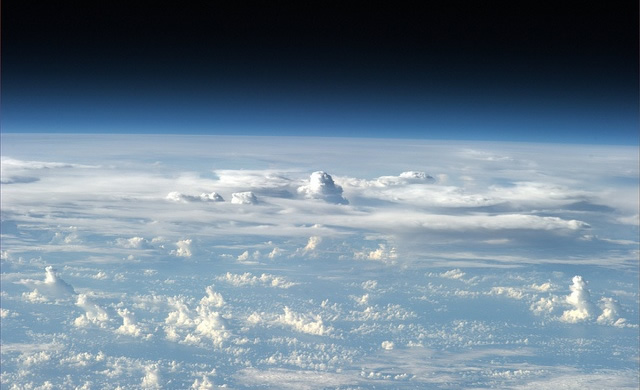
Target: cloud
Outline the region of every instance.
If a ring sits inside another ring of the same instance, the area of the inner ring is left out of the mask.
[[[224,306],[225,302],[221,294],[214,291],[212,286],[208,286],[205,290],[207,295],[201,299],[200,304],[201,306],[214,307],[218,308]]]
[[[620,307],[618,303],[611,298],[603,297],[600,301],[600,306],[602,310],[602,314],[597,317],[597,322],[601,324],[612,325],[618,327],[625,327],[627,324],[625,319],[620,317],[619,313],[620,311]]]
[[[161,382],[161,378],[159,372],[159,368],[157,364],[151,364],[144,367],[145,374],[142,380],[141,387],[144,389],[158,389],[162,388]]]
[[[221,346],[223,342],[232,335],[227,329],[226,321],[220,312],[216,310],[224,306],[225,302],[222,296],[213,290],[213,286],[208,286],[205,290],[207,295],[202,298],[196,308],[195,315],[189,307],[188,303],[184,297],[168,297],[168,303],[174,310],[170,312],[165,320],[165,332],[168,340],[175,341],[179,341],[182,336],[182,342],[186,343],[199,345],[203,337],[209,340],[216,346]]]
[[[459,269],[453,269],[439,274],[440,277],[451,279],[460,279],[466,275],[465,272],[464,272]]]
[[[349,202],[342,196],[343,190],[341,186],[335,184],[333,178],[328,174],[322,171],[316,171],[311,174],[309,180],[309,184],[301,186],[297,189],[298,193],[310,199],[320,199],[330,203],[341,204],[348,204]]]
[[[367,250],[354,253],[354,258],[361,259],[394,263],[398,258],[395,247],[387,248],[386,244],[379,244],[378,248],[374,250],[368,251]]]
[[[214,389],[214,385],[205,374],[202,378],[201,380],[197,378],[196,378],[191,386],[191,389],[200,390],[212,390]]]
[[[191,257],[192,255],[191,247],[192,241],[191,239],[183,239],[185,240],[180,240],[174,245],[176,245],[178,249],[174,251],[172,251],[172,253],[179,257]]]
[[[219,194],[215,192],[207,193],[203,193],[199,196],[189,195],[174,191],[169,193],[166,197],[166,199],[171,201],[183,203],[194,202],[222,202],[224,201],[223,197]]]
[[[318,236],[310,236],[306,245],[303,249],[303,252],[310,252],[315,250],[322,241],[322,238]]]
[[[78,294],[76,305],[81,308],[85,310],[85,313],[74,320],[74,325],[77,327],[86,327],[92,324],[97,325],[103,327],[105,322],[109,319],[107,312],[95,303],[90,300],[89,299],[86,294]]]
[[[581,276],[574,276],[572,280],[573,284],[570,286],[571,294],[565,298],[566,302],[573,307],[573,309],[564,311],[560,319],[562,322],[574,323],[587,320],[594,315],[594,307],[590,299],[590,294],[587,288],[586,282],[582,278]]]
[[[231,203],[234,204],[254,204],[258,203],[258,200],[254,193],[250,191],[245,191],[247,192],[243,192],[233,193]]]
[[[318,315],[297,313],[293,311],[286,305],[284,308],[284,313],[278,316],[276,322],[290,327],[294,330],[303,333],[322,336],[330,334],[334,328],[325,326],[322,317]]]
[[[123,323],[120,327],[116,329],[116,333],[137,337],[141,335],[141,329],[137,324],[135,320],[134,313],[125,308],[126,309],[118,309],[117,311],[118,315],[123,319]]]
[[[386,350],[390,350],[394,349],[395,344],[391,341],[383,341],[381,344],[382,349]]]
[[[51,266],[47,266],[45,269],[45,278],[43,281],[28,279],[21,280],[17,282],[35,290],[29,295],[31,302],[40,301],[44,301],[49,299],[56,300],[65,300],[75,295],[75,291],[73,287],[60,278]]]
[[[136,236],[128,239],[119,238],[116,240],[116,244],[124,248],[131,249],[137,249],[146,248],[149,246],[149,242],[145,238]]]
[[[236,287],[240,287],[249,285],[253,286],[258,284],[267,287],[287,289],[298,284],[287,280],[286,278],[264,273],[259,276],[255,276],[248,272],[241,274],[235,274],[228,272],[223,276],[217,277],[217,279],[231,284]]]

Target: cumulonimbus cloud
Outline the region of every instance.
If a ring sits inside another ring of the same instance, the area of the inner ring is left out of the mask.
[[[304,197],[314,199],[320,199],[330,203],[343,204],[349,204],[348,200],[342,196],[343,191],[342,187],[336,184],[330,175],[322,171],[316,171],[311,174],[307,185],[300,186],[297,190],[300,195],[301,193]]]

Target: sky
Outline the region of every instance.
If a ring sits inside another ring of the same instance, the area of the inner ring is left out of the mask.
[[[195,1],[161,5],[151,1],[19,1],[2,3],[2,111],[0,139],[0,387],[10,389],[361,389],[470,388],[535,389],[639,388],[640,167],[638,149],[638,4],[574,4],[541,1],[501,4],[473,1],[428,2],[419,9],[410,4],[279,3]]]
[[[27,0],[2,4],[2,132],[211,134],[236,135],[292,135],[627,144],[638,144],[638,4],[569,4],[565,2],[537,2],[496,4],[467,1],[432,2],[419,8],[406,4],[354,6],[337,2],[299,5],[201,2],[160,6],[151,2],[94,2],[66,1],[49,3]]]

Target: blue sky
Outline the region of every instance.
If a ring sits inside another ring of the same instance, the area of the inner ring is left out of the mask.
[[[582,7],[578,14],[571,6],[535,4],[524,6],[431,5],[422,10],[406,5],[383,8],[289,8],[279,5],[256,7],[199,5],[148,9],[142,2],[76,6],[72,1],[53,6],[23,2],[6,6],[3,28],[2,132],[66,132],[348,136],[628,144],[638,144],[638,110],[637,11],[602,5]]]

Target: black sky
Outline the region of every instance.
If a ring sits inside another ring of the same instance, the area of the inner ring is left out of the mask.
[[[70,126],[76,105],[80,122],[103,121],[117,116],[138,124],[155,115],[198,118],[184,126],[210,123],[213,128],[231,124],[233,117],[215,121],[232,111],[240,123],[246,115],[283,128],[309,124],[303,120],[275,120],[276,116],[319,118],[330,114],[348,124],[366,126],[371,123],[356,118],[368,116],[383,121],[379,111],[390,106],[390,115],[413,119],[402,122],[415,133],[422,121],[426,127],[453,125],[444,115],[464,115],[486,109],[487,115],[476,115],[470,122],[485,120],[491,127],[492,115],[559,118],[564,124],[581,115],[598,115],[601,131],[607,122],[619,127],[622,139],[637,120],[638,84],[638,5],[633,1],[582,3],[527,1],[506,4],[472,1],[451,1],[416,3],[364,2],[359,6],[344,2],[299,2],[298,6],[277,2],[242,2],[196,1],[167,3],[134,1],[20,1],[2,2],[2,67],[3,127],[27,130],[31,116],[34,128],[44,128],[38,121]],[[527,130],[544,132],[544,122]]]

